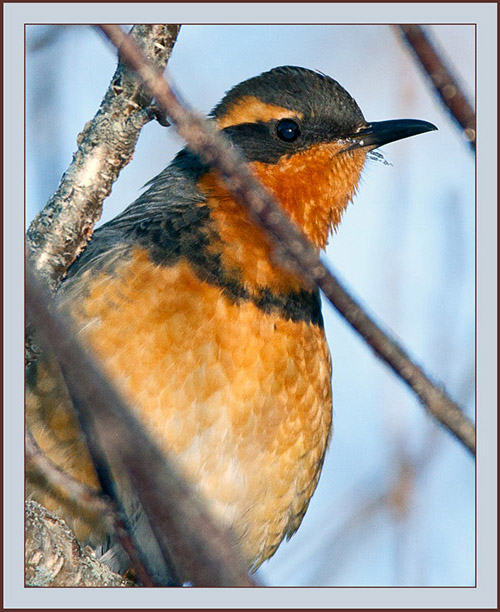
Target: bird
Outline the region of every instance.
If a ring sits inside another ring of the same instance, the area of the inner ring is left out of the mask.
[[[273,256],[273,240],[226,188],[214,170],[185,147],[129,207],[96,230],[85,249],[71,266],[56,295],[58,307],[69,314],[77,336],[91,350],[155,442],[169,456],[174,457],[185,476],[219,522],[234,532],[249,570],[254,571],[299,527],[318,482],[332,432],[332,362],[325,336],[319,289],[312,287],[292,268]],[[248,79],[229,90],[208,117],[239,150],[256,178],[266,187],[318,252],[323,250],[356,192],[369,151],[397,140],[438,129],[427,121],[409,119],[367,122],[355,99],[335,80],[322,72],[296,66],[280,66]],[[98,481],[67,391],[50,356],[41,355],[27,379],[26,422],[41,451],[66,473],[97,490]],[[108,537],[92,512],[64,498],[27,465],[27,495],[65,518],[79,540],[97,546]]]

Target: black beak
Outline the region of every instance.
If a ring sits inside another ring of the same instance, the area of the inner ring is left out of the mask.
[[[349,142],[344,151],[360,148],[368,148],[371,150],[386,144],[405,138],[430,131],[438,130],[436,126],[426,121],[410,119],[399,119],[386,121],[369,123],[364,126],[357,132],[348,137]]]

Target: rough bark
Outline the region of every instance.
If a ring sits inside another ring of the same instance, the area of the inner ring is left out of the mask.
[[[67,269],[86,245],[92,234],[95,222],[101,217],[103,199],[109,195],[112,186],[122,168],[132,159],[135,145],[141,129],[152,117],[150,106],[152,97],[132,71],[120,62],[96,116],[87,123],[77,139],[78,148],[69,167],[63,176],[56,192],[31,224],[27,234],[27,241],[36,270],[54,291]],[[157,71],[163,71],[173,47],[180,25],[137,25],[132,28],[131,36],[138,44]]]
[[[114,573],[104,564],[99,561],[90,547],[82,548],[64,521],[59,518],[34,501],[27,501],[25,507],[26,540],[25,553],[25,585],[33,587],[55,587],[59,586],[70,587],[78,586],[87,587],[99,586],[120,587],[131,586],[133,582]]]

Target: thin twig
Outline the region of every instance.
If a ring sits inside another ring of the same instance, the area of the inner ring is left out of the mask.
[[[116,490],[111,473],[122,466],[158,539],[160,550],[166,552],[165,563],[169,564],[171,556],[182,580],[189,581],[196,586],[255,586],[246,571],[246,567],[233,535],[215,523],[199,497],[183,479],[171,463],[150,439],[135,416],[76,339],[71,327],[61,313],[57,312],[35,274],[29,261],[27,261],[26,280],[26,302],[27,316],[32,322],[44,347],[49,348],[57,360],[69,392],[79,414],[100,481],[115,504],[120,505],[120,497]]]
[[[117,25],[100,25],[101,29],[120,51],[121,56],[139,75],[150,90],[159,106],[170,119],[191,150],[198,154],[202,160],[217,169],[229,191],[242,203],[279,243],[280,259],[285,257],[293,263],[301,275],[309,282],[313,281],[321,288],[326,296],[352,326],[370,345],[381,359],[385,361],[408,385],[418,396],[429,412],[460,440],[471,452],[475,454],[475,432],[474,427],[458,406],[448,397],[443,389],[433,383],[423,370],[412,361],[402,347],[392,340],[363,310],[349,295],[319,258],[318,254],[303,234],[290,220],[268,191],[254,178],[244,159],[219,131],[209,122],[200,115],[189,111],[162,75],[150,65],[138,47]]]
[[[474,110],[461,89],[457,79],[431,40],[425,28],[420,25],[405,25],[394,26],[412,51],[424,72],[429,78],[433,85],[435,91],[440,99],[462,131],[463,135],[475,152],[476,146],[476,119]]]

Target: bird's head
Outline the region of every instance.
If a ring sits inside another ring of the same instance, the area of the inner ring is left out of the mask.
[[[356,102],[342,86],[329,76],[308,69],[290,66],[276,68],[243,82],[231,89],[211,113],[218,125],[240,149],[249,161],[255,173],[264,185],[269,188],[294,220],[318,247],[324,248],[331,230],[339,223],[343,210],[355,194],[367,153],[384,144],[413,135],[436,129],[431,123],[417,120],[399,120],[368,123]]]

